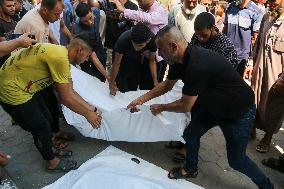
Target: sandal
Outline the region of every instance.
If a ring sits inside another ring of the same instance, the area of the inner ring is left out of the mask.
[[[281,162],[280,158],[278,159],[272,158],[268,158],[270,159],[266,159],[262,160],[262,164],[270,168],[281,172],[284,173],[284,163],[282,162]]]
[[[179,149],[184,147],[184,144],[182,142],[178,141],[169,141],[166,145],[165,143],[165,148],[172,149]]]
[[[71,157],[73,155],[73,151],[69,150],[65,150],[61,149],[58,150],[59,149],[55,150],[54,155],[58,157]]]
[[[186,158],[185,154],[183,154],[183,153],[178,151],[178,152],[175,153],[172,159],[173,162],[178,163],[183,163],[184,162]]]
[[[69,144],[69,143],[63,140],[55,138],[52,139],[53,146],[56,150],[57,148],[57,150],[66,148]]]
[[[69,132],[66,132],[60,131],[59,134],[54,136],[56,139],[59,139],[67,141],[74,141],[75,139],[75,135]]]
[[[198,171],[193,172],[189,172],[185,167],[177,167],[173,168],[170,172],[169,170],[168,177],[170,179],[180,179],[193,178],[197,177],[198,173]],[[183,169],[186,173],[187,174],[183,174],[182,171]]]
[[[266,144],[262,139],[256,147],[256,151],[262,153],[267,153],[268,152],[270,148],[270,144]]]
[[[47,168],[47,171],[50,172],[67,172],[71,170],[73,170],[77,168],[77,162],[71,160],[65,159],[61,159],[59,163],[56,168],[51,169]]]

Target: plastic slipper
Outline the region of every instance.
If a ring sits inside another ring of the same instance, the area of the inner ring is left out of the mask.
[[[272,158],[268,158],[270,159],[264,159],[262,162],[262,164],[270,168],[281,172],[284,173],[284,164],[278,159]]]
[[[186,171],[188,170],[184,167],[176,167],[172,169],[168,174],[168,178],[171,179],[180,179],[193,178],[197,177],[198,173],[198,171],[192,172]],[[182,171],[183,169],[186,173],[187,174],[183,174]]]
[[[56,168],[52,169],[47,168],[47,171],[50,172],[70,172],[68,171],[73,170],[77,168],[77,162],[67,159],[61,159],[59,163]]]

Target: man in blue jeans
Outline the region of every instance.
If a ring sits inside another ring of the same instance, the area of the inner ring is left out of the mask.
[[[144,95],[131,102],[128,106],[132,111],[138,111],[136,105],[140,105],[171,90],[179,78],[184,82],[181,99],[167,104],[153,104],[150,108],[153,114],[156,115],[164,111],[177,112],[191,112],[192,118],[191,122],[185,130],[183,136],[186,142],[185,146],[187,155],[186,160],[186,164],[182,167],[173,168],[168,175],[169,179],[192,178],[197,177],[198,171],[198,152],[200,144],[200,139],[208,130],[217,125],[222,129],[226,142],[228,161],[230,166],[251,178],[254,183],[261,189],[274,189],[273,185],[257,166],[246,154],[246,149],[255,116],[254,94],[251,89],[234,69],[232,65],[227,61],[225,57],[212,51],[188,44],[179,30],[173,26],[166,26],[157,33],[156,38],[156,42],[160,55],[167,61],[170,66],[169,72],[167,80],[159,84],[153,89]]]

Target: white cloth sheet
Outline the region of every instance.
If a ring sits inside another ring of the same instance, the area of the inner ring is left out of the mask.
[[[185,180],[173,180],[167,178],[167,171],[148,162],[118,149],[110,145],[108,148],[83,164],[76,170],[70,171],[54,183],[43,188],[44,189],[87,189],[91,188],[102,189],[186,189],[205,189]],[[133,158],[139,159],[140,163],[137,163],[131,160]]]
[[[136,98],[148,91],[141,91],[143,90],[124,93],[119,92],[114,96],[109,95],[108,84],[100,82],[99,80],[91,76],[72,66],[71,71],[74,88],[74,90],[88,102],[99,108],[102,112],[102,123],[100,129],[94,129],[84,117],[75,113],[63,105],[63,112],[68,124],[73,125],[82,134],[87,137],[102,139],[110,141],[148,142],[165,141],[183,141],[182,136],[183,131],[189,122],[190,120],[190,114],[181,113],[163,112],[157,116],[153,116],[149,108],[149,104],[158,103],[167,103],[175,101],[181,97],[181,91],[183,84],[181,81],[177,82],[172,91],[171,91],[166,94],[152,100],[140,107],[141,111],[136,113],[131,113],[126,108],[129,103]]]

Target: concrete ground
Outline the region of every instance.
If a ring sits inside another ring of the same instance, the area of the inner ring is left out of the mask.
[[[39,153],[35,147],[31,135],[23,130],[17,125],[12,126],[10,117],[0,108],[0,150],[7,152],[12,157],[9,165],[5,167],[9,177],[15,182],[19,189],[33,189],[40,188],[53,182],[64,174],[59,173],[47,173],[45,170],[45,163],[42,159]],[[220,129],[217,127],[211,130],[202,138],[199,156],[199,173],[198,177],[194,179],[189,180],[208,189],[258,189],[246,176],[231,169],[228,164],[226,157],[225,145],[224,138]],[[70,143],[68,149],[74,150],[74,158],[80,165],[105,149],[107,146],[112,145],[120,149],[144,159],[166,170],[170,170],[174,166],[178,166],[171,161],[174,150],[164,149],[165,142],[148,143],[109,142],[101,140],[86,138],[76,131],[72,126],[68,126],[62,118],[60,125],[65,130],[73,131],[76,135],[76,141]],[[280,155],[280,151],[275,147],[277,145],[284,148],[284,129],[274,136],[271,151],[267,154],[260,154],[255,151],[255,147],[260,138],[263,136],[263,132],[259,131],[257,137],[257,141],[251,141],[248,146],[248,154],[274,183],[277,189],[284,189],[284,174],[265,167],[261,165],[261,160],[272,156],[277,157]],[[0,185],[0,189],[6,189],[4,185]]]

